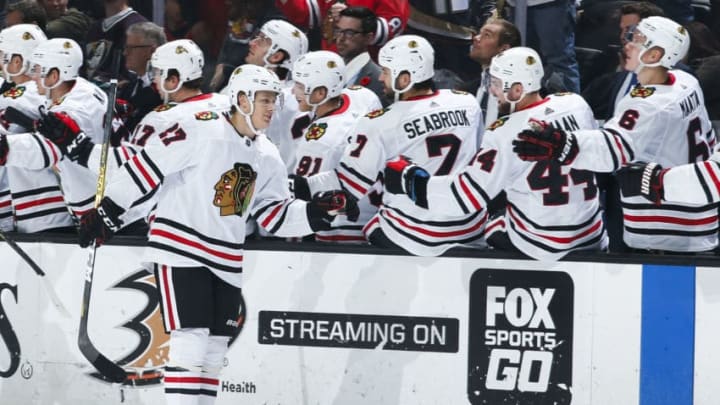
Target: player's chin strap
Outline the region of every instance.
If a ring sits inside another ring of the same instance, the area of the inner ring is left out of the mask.
[[[254,95],[247,97],[250,104],[250,111],[247,113],[243,112],[241,108],[237,107],[237,111],[242,115],[248,127],[252,133],[256,136],[264,134],[264,131],[260,131],[256,129],[252,122],[252,115],[255,109],[254,104]]]
[[[646,67],[650,68],[651,67],[656,67],[661,66],[661,60],[657,62],[650,64],[646,64],[642,62],[642,58],[645,53],[650,49],[644,45],[639,45],[632,42],[632,46],[638,47],[642,48],[638,54],[637,58],[638,66],[634,69],[634,73],[639,74],[642,69]]]
[[[401,94],[406,92],[410,90],[414,84],[414,81],[411,80],[409,84],[403,89],[401,90],[396,88],[396,81],[397,77],[396,77],[392,80],[391,87],[392,91],[393,89],[394,97],[394,102],[397,102],[399,99]]]
[[[323,104],[329,100],[329,97],[326,95],[320,102],[316,103],[314,103],[310,102],[310,97],[312,90],[309,93],[307,88],[306,87],[305,94],[305,101],[311,108],[310,115],[311,113],[311,119],[313,119],[317,116],[316,111],[319,106]]]
[[[177,92],[182,86],[182,82],[179,82],[175,89],[171,90],[168,90],[165,86],[165,80],[164,78],[161,82],[160,86],[161,92],[163,98],[163,102],[164,104],[168,104],[169,102],[169,98],[170,94]]]
[[[3,70],[3,74],[6,80],[10,80],[15,77],[22,75],[26,72],[29,66],[27,66],[24,62],[22,67],[18,72],[14,73],[10,73],[8,68],[10,64],[7,64],[3,63],[2,66]]]
[[[503,93],[504,96],[506,101],[509,105],[510,106],[509,113],[511,113],[515,112],[516,106],[516,104],[520,102],[525,96],[527,94],[524,90],[516,101],[510,101],[508,97],[508,93],[506,92]]]
[[[45,85],[45,83],[46,77],[42,77],[40,81],[40,85],[45,89],[45,94],[46,98],[52,102],[51,91],[53,89],[54,89],[59,86],[62,82],[63,81],[59,80],[53,85],[49,87]]]

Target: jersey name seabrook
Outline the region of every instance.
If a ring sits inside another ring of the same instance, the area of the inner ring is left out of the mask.
[[[467,117],[467,110],[456,110],[429,114],[405,123],[403,127],[409,139],[446,128],[450,128],[462,126],[470,127],[471,125]]]

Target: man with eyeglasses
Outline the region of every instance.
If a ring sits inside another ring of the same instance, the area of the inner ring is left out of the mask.
[[[704,104],[704,97],[697,80],[692,76],[673,67],[687,55],[691,40],[686,29],[668,18],[654,16],[643,19],[630,33],[629,41],[625,45],[626,60],[625,68],[636,73],[639,83],[618,104],[615,115],[600,130],[568,132],[551,128],[521,135],[517,151],[523,159],[554,160],[566,150],[574,151],[577,157],[572,163],[572,167],[600,172],[614,172],[631,162],[657,162],[655,166],[647,168],[638,164],[625,173],[646,181],[645,189],[653,183],[651,177],[661,170],[661,166],[666,168],[707,160],[716,141]],[[659,250],[673,252],[702,252],[714,249],[718,243],[718,204],[663,204],[658,198],[652,205],[637,193],[625,193],[630,189],[624,188],[621,194],[623,228],[622,239],[629,248],[643,250]],[[621,252],[626,246],[610,246]]]
[[[381,68],[376,63],[372,61],[368,53],[368,49],[374,41],[377,23],[377,18],[371,10],[365,7],[349,7],[342,10],[333,31],[337,52],[343,59],[348,68],[346,80],[346,85],[360,85],[369,89],[377,95],[384,107],[392,101],[385,97],[383,89],[383,84],[379,79]]]

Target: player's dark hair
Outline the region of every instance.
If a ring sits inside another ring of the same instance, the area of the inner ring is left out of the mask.
[[[12,2],[7,5],[6,14],[15,11],[22,13],[22,23],[26,23],[35,24],[45,32],[47,21],[47,15],[44,7],[34,0],[21,0],[23,1]]]
[[[204,79],[201,77],[199,78],[184,82],[182,85],[184,88],[192,90],[198,90],[202,88],[203,83]],[[178,70],[174,69],[168,69],[168,78],[174,76],[179,79],[180,75]]]
[[[642,19],[652,16],[665,16],[664,12],[661,8],[654,4],[649,2],[643,1],[633,2],[623,5],[620,9],[620,15],[637,14]]]
[[[501,26],[501,30],[498,37],[498,46],[507,45],[510,47],[517,47],[521,46],[521,34],[518,28],[511,22],[501,18],[497,18],[488,21],[488,23],[499,25]]]

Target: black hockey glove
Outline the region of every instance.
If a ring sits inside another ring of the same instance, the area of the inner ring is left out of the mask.
[[[427,193],[427,184],[431,175],[425,169],[412,163],[409,159],[404,156],[400,156],[395,160],[388,162],[384,170],[384,185],[386,190],[392,194],[405,194],[417,205],[424,208],[428,208]]]
[[[61,150],[70,160],[78,162],[82,166],[87,166],[87,162],[94,145],[90,139],[79,127],[75,120],[63,112],[46,112],[44,108],[40,108],[40,113],[41,117],[37,127],[38,132],[58,146]]]
[[[1,86],[0,87],[0,94],[2,94],[11,89],[15,87],[15,83],[9,80],[5,80]]]
[[[518,139],[513,141],[513,150],[521,160],[528,161],[556,160],[563,165],[572,163],[579,151],[576,138],[572,133],[568,133],[545,123],[534,122],[530,124],[534,129],[527,129],[518,134]]]
[[[112,238],[115,233],[119,230],[123,223],[118,217],[126,211],[117,205],[110,199],[110,198],[105,197],[98,208],[89,211],[80,218],[79,232],[79,243],[81,247],[88,247],[94,239],[97,246],[100,246]]]
[[[330,225],[337,215],[346,215],[348,219],[353,222],[357,221],[359,216],[359,209],[355,198],[344,191],[340,190],[334,190],[316,193],[307,205],[307,214],[311,229],[315,232],[330,229]]]
[[[664,171],[660,165],[655,163],[635,162],[623,167],[616,173],[616,177],[621,188],[623,196],[627,197],[640,195],[644,197],[659,206],[664,196],[663,183]]]
[[[9,152],[9,148],[7,140],[7,136],[3,134],[4,135],[0,135],[0,166],[4,166],[5,165],[7,161],[7,157]]]
[[[305,201],[310,201],[312,197],[310,193],[309,185],[305,177],[292,174],[288,175],[289,186],[290,192],[294,194],[295,198]]]

